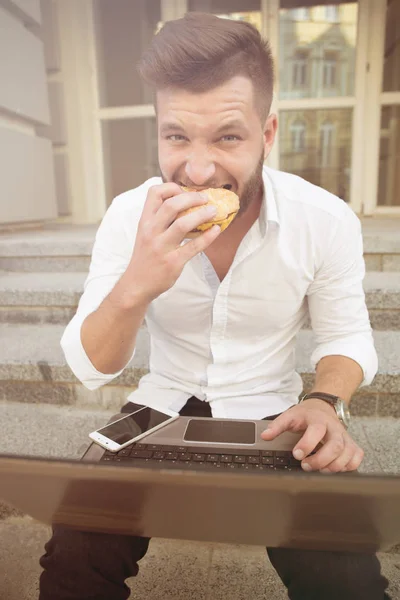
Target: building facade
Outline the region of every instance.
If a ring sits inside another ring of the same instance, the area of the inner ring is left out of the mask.
[[[279,136],[267,163],[273,167],[295,173],[339,195],[360,215],[400,215],[400,0],[245,0],[66,0],[0,0],[0,30],[8,33],[0,41],[0,161],[1,182],[0,224],[55,219],[72,223],[98,223],[115,195],[158,174],[156,123],[151,92],[140,82],[135,65],[162,22],[182,16],[188,11],[210,12],[224,17],[252,22],[271,43],[276,69],[276,83],[272,110],[278,114]],[[15,146],[14,156],[8,153],[11,137]],[[24,162],[20,158],[20,146],[24,148]]]

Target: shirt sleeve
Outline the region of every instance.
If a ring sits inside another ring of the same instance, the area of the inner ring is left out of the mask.
[[[125,213],[121,208],[117,197],[111,205],[105,215],[97,232],[93,249],[89,273],[84,285],[84,291],[79,303],[76,314],[67,326],[61,340],[61,344],[67,363],[77,378],[90,390],[96,389],[112,380],[122,373],[123,369],[114,374],[105,374],[100,372],[94,367],[86,353],[81,341],[81,328],[86,317],[97,309],[104,299],[112,290],[128,266],[136,234],[135,230],[133,239],[129,240],[124,229]],[[127,365],[133,359],[133,354]]]
[[[313,369],[323,357],[331,355],[341,355],[351,358],[359,364],[364,374],[364,378],[361,386],[369,385],[377,374],[378,362],[362,283],[365,275],[365,265],[363,255],[363,243],[360,221],[350,208],[345,205],[344,212],[328,242],[328,249],[321,264],[317,269],[314,280],[308,289],[308,302],[312,328],[316,338],[317,346],[311,356],[311,362]]]

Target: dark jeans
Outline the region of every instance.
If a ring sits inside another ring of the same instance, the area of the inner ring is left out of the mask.
[[[124,580],[137,574],[139,569],[137,562],[146,554],[150,539],[132,536],[81,532],[58,526],[53,528],[53,536],[45,547],[46,553],[40,558],[40,563],[44,570],[40,578],[40,593],[39,600],[125,600],[129,598],[130,592]],[[390,598],[385,592],[388,582],[381,574],[379,561],[374,554],[364,554],[297,550],[282,548],[267,548],[269,559],[287,588],[290,600],[382,600]],[[186,416],[211,416],[210,405],[191,398],[179,414]],[[130,412],[129,403],[123,407],[122,412]]]

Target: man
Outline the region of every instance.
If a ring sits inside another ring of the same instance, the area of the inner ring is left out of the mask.
[[[378,367],[362,285],[364,270],[360,222],[343,201],[299,178],[263,167],[278,130],[276,116],[269,113],[272,95],[273,67],[269,47],[251,25],[199,14],[188,14],[185,18],[165,25],[140,63],[141,76],[155,89],[159,140],[159,162],[163,184],[157,177],[114,199],[97,233],[90,271],[76,316],[67,327],[61,342],[68,362],[79,379],[92,390],[119,376],[134,354],[138,330],[145,319],[151,338],[150,372],[128,399],[140,404],[169,408],[188,414],[234,418],[262,419],[277,416],[262,435],[270,441],[285,430],[305,432],[293,451],[305,470],[334,472],[358,469],[364,454],[347,432],[344,407],[359,386],[371,382]],[[41,600],[124,600],[130,595],[124,579],[138,573],[138,560],[146,553],[149,539],[85,533],[56,528],[42,560]],[[387,586],[376,556],[270,548],[268,554],[293,600],[382,600]],[[227,187],[240,196],[240,213],[224,233],[217,226],[189,241],[186,234],[213,216],[208,207],[178,218],[182,210],[206,203],[200,191],[210,187]],[[295,370],[294,339],[307,316],[307,305],[318,344],[310,359],[317,369],[313,397],[297,404],[302,382]],[[198,191],[183,193],[182,185]]]

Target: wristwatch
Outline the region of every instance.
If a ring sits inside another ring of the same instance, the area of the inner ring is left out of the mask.
[[[336,412],[338,418],[342,424],[346,429],[349,427],[350,421],[350,412],[348,406],[342,399],[337,396],[325,393],[314,392],[306,394],[300,399],[299,404],[308,399],[314,398],[319,399],[325,401],[333,406]]]

